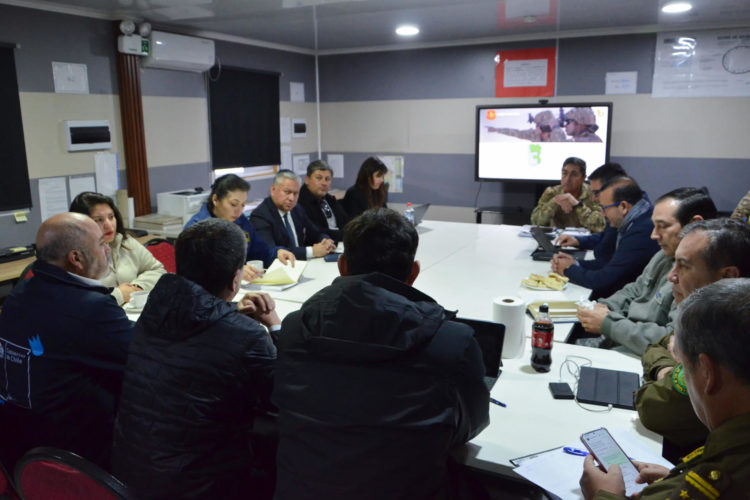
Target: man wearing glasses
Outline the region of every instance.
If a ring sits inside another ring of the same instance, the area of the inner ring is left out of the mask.
[[[321,232],[329,235],[337,243],[342,239],[343,229],[349,218],[342,206],[338,202],[335,197],[329,194],[333,173],[331,168],[324,160],[315,160],[308,165],[305,180],[305,184],[301,189],[299,197],[299,204],[304,210],[308,217]]]
[[[616,248],[611,258],[606,264],[596,260],[577,262],[571,255],[561,252],[555,255],[551,263],[552,271],[568,276],[572,282],[593,289],[592,298],[605,297],[637,278],[651,258],[659,249],[658,244],[649,237],[654,227],[651,221],[653,206],[643,196],[641,189],[635,181],[627,177],[619,177],[610,181],[599,194],[601,209],[611,226],[617,230]]]

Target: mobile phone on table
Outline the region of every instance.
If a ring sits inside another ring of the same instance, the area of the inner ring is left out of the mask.
[[[611,466],[616,464],[620,467],[626,487],[626,494],[630,495],[643,489],[646,485],[635,483],[635,479],[639,476],[638,470],[606,428],[599,428],[582,434],[580,438],[584,445],[599,464],[601,469],[607,472]]]

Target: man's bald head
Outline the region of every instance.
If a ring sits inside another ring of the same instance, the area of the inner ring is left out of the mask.
[[[43,222],[38,231],[36,241],[38,259],[73,273],[93,278],[99,278],[106,270],[106,251],[98,248],[101,238],[101,231],[96,223],[88,216],[81,214],[68,212],[56,215]],[[101,256],[103,251],[104,257],[103,267]]]

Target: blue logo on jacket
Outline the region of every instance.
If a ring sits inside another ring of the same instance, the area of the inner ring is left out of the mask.
[[[31,348],[32,354],[36,356],[40,356],[44,354],[44,349],[41,341],[38,335],[37,336],[33,336],[28,339],[28,342]]]

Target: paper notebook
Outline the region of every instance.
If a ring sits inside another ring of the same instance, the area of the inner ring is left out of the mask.
[[[298,282],[306,266],[307,262],[298,260],[295,262],[294,266],[282,264],[277,258],[266,271],[262,277],[256,279],[251,282],[253,284],[276,285],[293,284]]]

